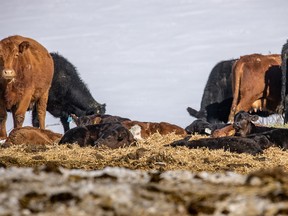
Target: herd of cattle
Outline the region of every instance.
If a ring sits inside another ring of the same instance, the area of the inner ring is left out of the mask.
[[[276,113],[284,116],[284,123],[288,123],[288,104],[287,65],[288,42],[283,46],[282,55],[267,55],[255,54],[243,56],[239,58],[220,62],[212,70],[205,87],[199,112],[191,107],[186,108],[190,115],[198,119],[184,129],[178,126],[164,122],[159,123],[134,121],[127,118],[105,114],[106,110],[106,104],[100,104],[95,100],[86,86],[80,78],[76,69],[67,59],[57,53],[50,53],[40,44],[35,40],[17,35],[8,37],[0,41],[0,139],[5,140],[3,147],[18,144],[51,144],[57,142],[61,144],[76,143],[82,146],[107,146],[111,148],[116,148],[133,145],[136,140],[143,139],[157,132],[163,135],[173,133],[183,136],[182,140],[176,141],[166,146],[185,146],[191,148],[206,147],[210,149],[222,149],[240,153],[256,154],[273,145],[284,149],[288,149],[288,129],[282,128],[265,127],[253,123],[258,119],[258,115],[264,117]],[[64,135],[45,129],[45,122],[46,110],[54,116],[60,119],[64,129]],[[14,128],[7,137],[6,127],[7,112],[12,112]],[[32,111],[32,127],[22,127],[27,109]],[[189,140],[194,133],[210,135],[210,137],[196,140]],[[77,126],[70,130],[69,124],[71,118]]]

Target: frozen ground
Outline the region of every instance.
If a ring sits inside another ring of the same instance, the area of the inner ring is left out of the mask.
[[[236,1],[224,0],[102,0],[95,1],[91,0],[80,1],[56,0],[43,1],[37,0],[10,0],[1,2],[0,17],[0,37],[3,38],[11,35],[18,34],[36,39],[50,51],[57,51],[68,59],[77,67],[82,79],[86,82],[94,97],[98,102],[107,104],[107,113],[144,121],[167,121],[184,127],[194,120],[186,111],[187,106],[199,108],[204,86],[211,70],[215,64],[222,60],[236,58],[242,55],[254,53],[279,53],[288,36],[287,19],[288,0],[240,0]],[[63,132],[62,126],[51,126],[59,123],[59,119],[48,116],[47,123],[53,131]],[[31,117],[27,113],[25,123],[29,126]],[[8,129],[12,128],[12,119],[8,123]]]

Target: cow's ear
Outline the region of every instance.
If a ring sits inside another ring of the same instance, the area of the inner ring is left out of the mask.
[[[28,41],[24,41],[20,44],[19,45],[19,53],[23,53],[26,49],[28,49],[30,45]]]
[[[254,122],[258,120],[260,118],[256,115],[251,115],[250,119],[252,120],[250,121],[254,121]]]

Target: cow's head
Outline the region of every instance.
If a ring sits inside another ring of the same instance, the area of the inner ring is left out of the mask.
[[[9,81],[13,80],[16,76],[17,71],[16,68],[18,67],[19,61],[23,55],[29,48],[29,42],[25,41],[22,42],[18,45],[10,41],[4,41],[6,42],[1,41],[0,44],[0,66],[1,78],[2,78]]]
[[[99,124],[101,121],[101,116],[96,115],[92,115],[84,116],[79,117],[74,114],[71,114],[71,116],[74,122],[77,126],[84,126],[88,125]]]
[[[240,111],[235,115],[234,120],[233,126],[236,132],[235,136],[236,135],[240,136],[245,137],[250,134],[253,127],[254,126],[253,121],[257,121],[259,117],[255,115],[251,115],[248,113],[244,111]]]

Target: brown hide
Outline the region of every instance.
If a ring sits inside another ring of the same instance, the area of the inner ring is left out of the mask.
[[[280,105],[281,99],[281,55],[269,55],[253,54],[249,55],[243,56],[234,64],[232,74],[233,100],[229,117],[229,121],[233,122],[234,115],[241,110],[248,112],[252,109],[266,110],[276,114],[278,105]]]
[[[7,136],[6,129],[7,110],[12,111],[14,123],[14,128],[22,127],[26,111],[35,104],[37,108],[40,126],[41,130],[45,128],[45,120],[48,95],[52,80],[54,69],[53,60],[48,51],[39,43],[32,39],[19,36],[11,36],[0,41],[0,138],[4,138]]]
[[[130,121],[124,121],[120,123],[125,127],[129,129],[135,125],[139,125],[141,128],[141,136],[142,138],[146,138],[153,134],[158,132],[159,133],[162,135],[166,135],[173,132],[178,135],[186,135],[186,131],[182,128],[176,125],[164,122],[157,123],[153,122],[148,122]]]
[[[213,131],[211,136],[215,138],[220,137],[230,136],[234,136],[235,134],[235,128],[234,130],[233,125],[228,125],[220,129],[217,129]]]
[[[39,145],[52,144],[59,141],[62,136],[61,134],[52,132],[53,131],[32,127],[26,126],[28,127],[17,128],[13,129],[10,133],[5,143],[4,142],[4,146],[11,145],[17,145],[24,144],[28,145],[33,144]]]

